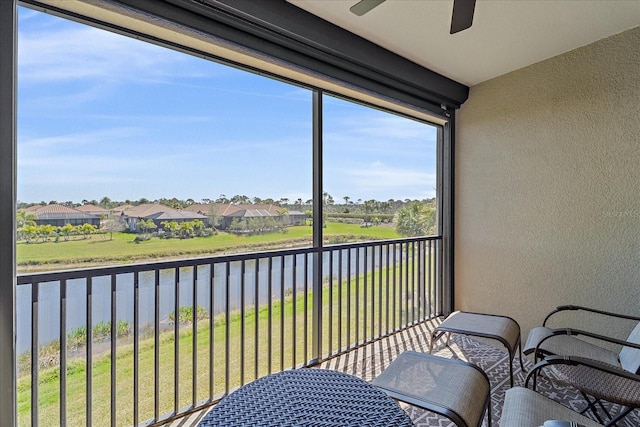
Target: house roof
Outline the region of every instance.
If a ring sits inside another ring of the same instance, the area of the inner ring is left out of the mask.
[[[144,217],[148,219],[161,220],[165,221],[168,220],[194,220],[196,219],[205,220],[208,218],[206,216],[198,213],[182,211],[183,210],[175,210],[171,209],[173,210],[167,211],[155,212]]]
[[[35,205],[24,210],[28,213],[33,214],[40,220],[55,219],[96,219],[98,216],[85,212],[83,212],[77,209],[58,204],[50,204],[48,205]]]
[[[140,218],[162,220],[183,220],[206,219],[206,216],[195,212],[184,210],[178,210],[162,204],[153,204],[143,204],[136,206],[132,206],[123,210],[124,215],[133,218]]]
[[[204,215],[214,214],[227,217],[275,217],[280,216],[280,212],[283,207],[273,204],[226,204],[213,203],[209,204],[193,204],[185,208],[184,210],[198,213]],[[305,215],[304,213],[297,211],[288,211],[287,214],[292,215]]]
[[[234,213],[248,209],[265,209],[270,211],[269,205],[255,205],[251,204],[239,205],[228,203],[229,204],[214,203],[209,204],[193,204],[183,209],[186,211],[196,212],[205,215],[212,213],[223,216],[232,216]]]
[[[133,205],[127,204],[123,204],[112,209],[113,212],[117,213],[121,213],[128,209],[130,209],[134,207]]]
[[[243,217],[247,218],[256,217],[274,217],[279,215],[274,213],[266,209],[239,209],[225,216],[234,217]]]
[[[86,204],[75,208],[79,211],[97,215],[103,215],[109,214],[110,210],[91,204]]]

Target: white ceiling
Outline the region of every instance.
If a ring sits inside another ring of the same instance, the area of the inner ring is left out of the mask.
[[[453,0],[387,0],[360,18],[348,10],[359,0],[286,0],[291,3],[421,65],[461,83],[470,86],[585,45],[640,25],[640,0],[477,0],[473,24],[470,29],[450,36],[449,31]]]

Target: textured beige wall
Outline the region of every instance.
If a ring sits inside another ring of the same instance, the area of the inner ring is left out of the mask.
[[[631,30],[472,87],[469,99],[460,110],[457,123],[455,221],[455,309],[507,314],[519,320],[525,336],[530,328],[541,323],[543,315],[558,304],[577,304],[640,315],[640,27]]]

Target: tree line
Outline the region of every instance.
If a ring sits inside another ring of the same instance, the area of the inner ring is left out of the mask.
[[[344,203],[336,204],[334,198],[325,191],[322,202],[323,216],[324,221],[329,220],[349,222],[360,222],[365,226],[395,223],[395,227],[399,234],[406,236],[434,235],[437,227],[436,202],[435,198],[419,200],[396,200],[378,201],[373,199],[352,201],[348,196],[343,197]],[[67,224],[61,228],[46,224],[36,225],[34,215],[18,211],[18,238],[28,242],[38,240],[46,241],[53,237],[57,242],[60,238],[66,240],[75,235],[85,238],[99,230],[91,224],[74,225]],[[312,200],[298,199],[292,203],[286,197],[278,200],[237,195],[230,198],[223,195],[214,200],[202,199],[203,204],[219,203],[244,204],[271,204],[280,206],[283,213],[289,209],[306,212],[307,217],[313,218],[313,209],[304,209],[313,207]],[[215,228],[207,227],[201,220],[184,222],[164,221],[158,236],[168,238],[185,238],[215,234]],[[284,226],[273,219],[242,221],[235,220],[228,231],[243,234],[265,233],[282,231]],[[196,203],[193,199],[182,200],[175,198],[150,201],[144,198],[135,201],[127,200],[120,202],[113,201],[106,196],[99,200],[83,200],[82,204],[92,204],[109,209],[125,204],[136,205],[146,203],[159,203],[180,209]],[[104,233],[110,233],[112,238],[113,232],[124,231],[124,226],[110,215],[102,223],[100,231]],[[150,233],[154,233],[158,226],[151,220],[140,220],[137,225],[142,234],[140,240],[148,239]],[[64,204],[77,207],[81,205],[66,201]],[[28,204],[23,204],[20,208],[28,207]],[[59,203],[53,200],[49,203]]]
[[[105,196],[98,200],[94,199],[84,199],[80,202],[52,200],[48,202],[44,201],[37,203],[18,202],[17,209],[22,209],[36,205],[59,204],[73,208],[89,204],[101,207],[107,210],[123,205],[129,205],[133,206],[150,203],[159,203],[177,209],[183,209],[196,203],[209,204],[214,203],[221,204],[274,205],[293,210],[304,211],[313,206],[313,199],[304,200],[300,198],[293,200],[285,197],[277,199],[269,198],[251,197],[244,195],[236,195],[228,197],[222,193],[217,199],[203,198],[198,202],[192,198],[180,199],[175,197],[154,199],[141,198],[136,200],[127,199],[118,201]],[[343,203],[337,203],[333,196],[326,192],[323,195],[323,204],[329,212],[356,213],[367,213],[376,212],[384,214],[394,213],[400,208],[408,204],[417,203],[435,203],[435,198],[417,199],[390,199],[383,201],[372,199],[367,200],[359,199],[354,199],[349,196],[342,196]]]

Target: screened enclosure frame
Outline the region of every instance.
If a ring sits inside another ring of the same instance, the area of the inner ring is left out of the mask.
[[[313,225],[313,248],[322,248],[322,194],[323,190],[322,159],[322,98],[327,94],[437,126],[437,196],[438,234],[442,237],[443,253],[444,315],[454,308],[453,249],[455,111],[469,94],[467,87],[421,67],[353,35],[345,34],[338,47],[321,35],[329,30],[338,32],[337,27],[328,28],[325,21],[315,20],[309,15],[284,1],[242,3],[242,11],[230,0],[193,2],[181,0],[150,2],[143,0],[105,1],[99,4],[112,15],[123,15],[150,22],[158,20],[188,32],[198,32],[210,41],[247,49],[256,57],[296,71],[295,76],[310,76],[304,81],[232,59],[218,56],[199,48],[145,33],[141,28],[125,27],[73,9],[73,4],[66,10],[45,2],[12,0],[0,2],[0,247],[0,339],[0,389],[13,391],[0,394],[0,425],[16,425],[16,244],[15,223],[17,160],[17,6],[22,5],[211,60],[290,83],[312,91]],[[313,276],[314,298],[319,298],[322,273],[317,267]],[[321,343],[313,342],[314,354],[321,355]],[[315,36],[315,45],[301,43]],[[85,2],[71,2],[78,6]]]

